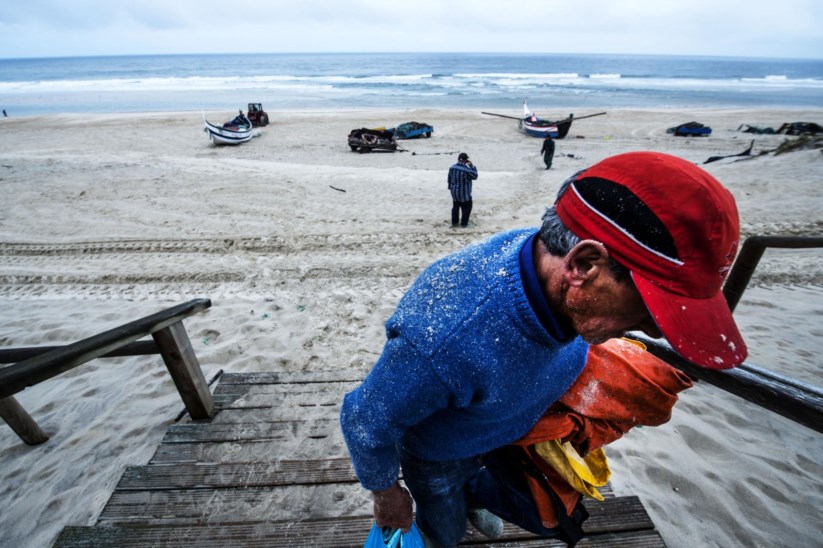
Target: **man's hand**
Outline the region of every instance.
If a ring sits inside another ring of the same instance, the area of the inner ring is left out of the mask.
[[[397,482],[386,490],[378,491],[373,491],[374,499],[374,516],[375,522],[378,527],[383,527],[400,528],[404,532],[408,532],[411,527],[413,518],[412,499],[408,491]]]

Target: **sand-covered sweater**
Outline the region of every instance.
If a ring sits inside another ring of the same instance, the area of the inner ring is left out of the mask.
[[[535,229],[523,229],[500,234],[441,259],[425,270],[409,289],[386,324],[387,342],[379,359],[362,384],[344,397],[340,423],[358,478],[367,490],[387,489],[398,477],[399,466],[395,444],[422,459],[436,461],[471,457],[515,441],[525,434],[538,420],[546,409],[568,389],[584,366],[588,346],[578,336],[562,345],[547,333],[530,306],[521,279],[519,252]]]

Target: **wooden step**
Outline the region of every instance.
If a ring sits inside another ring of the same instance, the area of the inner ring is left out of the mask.
[[[290,521],[362,514],[371,506],[371,495],[358,484],[349,483],[345,484],[323,484],[295,485],[283,487],[240,487],[217,489],[191,489],[136,491],[114,491],[98,519],[98,525],[130,523],[184,525],[189,524],[228,523],[277,520]]]
[[[329,370],[323,371],[283,372],[225,373],[220,377],[220,385],[239,384],[251,385],[255,384],[270,385],[289,383],[301,384],[322,383],[337,383],[344,382],[359,383],[363,378],[346,371]]]
[[[184,525],[178,526],[131,526],[115,525],[103,527],[65,527],[55,543],[55,548],[106,547],[176,547],[213,546],[289,548],[305,546],[321,548],[361,548],[371,526],[372,518],[368,516],[291,522],[254,522],[237,524]],[[587,536],[578,543],[578,547],[627,548],[661,548],[666,546],[659,534],[653,530],[649,530],[601,533],[587,532]],[[525,547],[564,547],[565,543],[555,540],[538,538],[525,531],[507,525],[502,538],[490,541],[470,528],[461,546],[504,548]]]
[[[214,397],[217,409],[271,408],[286,409],[299,406],[307,407],[328,406],[335,406],[339,409],[345,394],[355,388],[358,383],[354,382],[333,382],[329,383],[287,383],[270,385],[262,384],[242,384],[218,385],[214,392]]]
[[[213,417],[206,421],[197,421],[197,423],[205,422],[210,424],[225,423],[254,423],[292,421],[306,421],[308,416],[314,417],[322,414],[328,418],[323,420],[337,420],[340,412],[340,401],[335,402],[313,401],[298,404],[292,407],[281,407],[277,408],[267,407],[229,407],[221,409],[222,403],[219,398],[215,398],[217,410]]]
[[[347,458],[316,460],[282,460],[278,461],[216,464],[184,464],[136,466],[128,466],[115,489],[121,491],[224,488],[233,487],[257,487],[338,483],[358,483],[351,461]],[[597,489],[605,498],[614,497],[611,484]]]
[[[202,442],[212,442],[266,440],[278,440],[297,437],[302,438],[318,438],[327,437],[339,430],[339,423],[337,419],[323,419],[314,421],[296,420],[279,420],[270,422],[230,423],[194,422],[186,424],[176,424],[169,427],[162,441],[163,444]]]
[[[356,483],[335,483],[331,484],[306,484],[283,486],[218,488],[209,489],[195,488],[160,490],[115,490],[99,518],[99,524],[132,523],[158,524],[229,523],[243,521],[302,520],[309,516],[313,519],[360,513],[371,508],[371,496]],[[653,524],[638,498],[631,496],[610,498],[602,502],[592,500],[584,503],[590,514],[585,530],[593,532],[604,532],[651,529]]]
[[[283,460],[267,462],[261,462],[218,464],[180,464],[127,467],[116,489],[120,491],[189,489],[204,488],[254,487],[321,484],[334,483],[357,483],[357,479],[349,458],[321,460]]]
[[[149,464],[198,463],[212,464],[217,463],[271,462],[287,457],[292,459],[303,458],[311,459],[319,455],[326,455],[331,458],[347,456],[347,451],[341,432],[328,437],[310,439],[274,440],[253,440],[240,443],[231,441],[207,443],[200,442],[165,444],[159,445]]]
[[[335,381],[331,382],[310,382],[297,383],[291,382],[286,383],[268,384],[242,383],[228,384],[220,383],[214,390],[214,395],[229,394],[288,394],[330,392],[346,393],[356,388],[361,383],[358,381]]]

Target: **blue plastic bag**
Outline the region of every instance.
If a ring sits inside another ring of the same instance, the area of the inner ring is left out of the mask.
[[[364,548],[424,548],[424,543],[419,531],[413,523],[409,533],[402,533],[401,529],[384,528],[380,528],[374,523],[364,545]]]

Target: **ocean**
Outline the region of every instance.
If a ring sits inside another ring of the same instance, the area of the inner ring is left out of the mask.
[[[518,112],[525,97],[536,112],[552,109],[612,108],[753,107],[823,108],[823,60],[670,56],[434,53],[165,55],[61,58],[0,59],[0,107],[13,116],[50,114],[209,110],[235,111],[250,102],[260,102],[269,109],[427,108],[485,109],[494,108]]]

